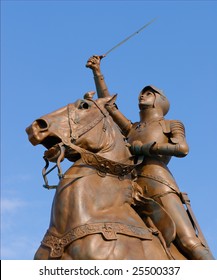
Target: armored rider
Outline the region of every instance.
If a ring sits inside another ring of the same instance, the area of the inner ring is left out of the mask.
[[[210,260],[214,259],[204,239],[201,239],[196,232],[194,226],[194,221],[192,222],[183,203],[188,204],[184,198],[183,192],[181,193],[173,176],[167,166],[172,156],[179,157],[185,157],[188,153],[189,149],[186,142],[184,125],[180,121],[174,120],[166,120],[164,117],[167,113],[170,107],[169,102],[163,92],[154,86],[150,85],[143,88],[139,95],[140,122],[133,123],[129,120],[120,112],[115,104],[110,104],[107,108],[109,112],[122,131],[131,147],[131,152],[138,158],[143,157],[143,163],[138,165],[137,170],[138,178],[137,183],[142,188],[143,196],[154,199],[158,203],[168,212],[175,224],[176,229],[175,242],[180,251],[189,259],[198,260]],[[87,62],[86,67],[92,69],[98,97],[105,97],[110,95],[103,76],[100,69],[101,56],[92,56]]]

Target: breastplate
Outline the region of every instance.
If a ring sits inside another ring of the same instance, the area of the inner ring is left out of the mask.
[[[159,121],[154,121],[156,122],[148,123],[137,123],[133,124],[133,126],[129,134],[128,135],[128,141],[131,145],[133,142],[134,141],[140,141],[144,144],[150,143],[151,142],[164,143],[168,143],[168,138],[163,132],[162,127]]]

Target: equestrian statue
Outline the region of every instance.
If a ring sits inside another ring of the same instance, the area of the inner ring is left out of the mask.
[[[189,199],[186,193],[181,192],[173,176],[167,166],[172,156],[183,157],[188,154],[188,145],[186,141],[184,124],[176,120],[168,120],[164,118],[169,109],[169,101],[162,91],[153,85],[145,86],[138,95],[140,121],[133,123],[118,110],[116,103],[117,95],[110,94],[100,68],[101,60],[111,51],[146,27],[150,22],[110,50],[104,56],[94,55],[87,60],[86,67],[91,69],[93,73],[97,95],[94,100],[95,91],[89,91],[80,99],[35,120],[26,130],[30,142],[34,145],[42,145],[46,148],[43,157],[47,165],[43,168],[44,188],[55,189],[49,224],[48,228],[34,256],[35,260],[190,260],[210,260],[214,259],[192,210]],[[56,168],[58,172],[59,182],[56,186],[49,186],[47,175]],[[66,172],[62,172],[61,163],[65,159],[73,163]],[[51,162],[54,166],[48,169]]]

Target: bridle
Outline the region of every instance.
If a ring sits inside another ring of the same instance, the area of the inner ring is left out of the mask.
[[[104,177],[108,174],[116,176],[121,180],[127,175],[132,172],[136,165],[125,164],[114,161],[103,157],[97,154],[80,147],[75,144],[76,140],[77,140],[93,128],[103,120],[104,120],[103,129],[101,130],[106,131],[106,119],[109,115],[108,111],[104,111],[92,98],[87,100],[94,103],[101,113],[100,116],[95,119],[87,125],[76,131],[76,133],[73,132],[71,124],[71,104],[67,104],[67,114],[70,133],[70,137],[66,138],[61,138],[62,142],[57,145],[60,151],[60,153],[58,157],[55,165],[51,169],[47,171],[49,164],[49,159],[45,156],[43,157],[46,163],[46,164],[42,171],[42,174],[45,184],[42,186],[48,189],[53,189],[57,187],[56,185],[50,186],[48,183],[47,175],[56,168],[58,169],[58,175],[59,179],[65,178],[61,168],[60,163],[64,158],[65,152],[65,147],[69,147],[74,150],[80,154],[81,158],[86,165],[93,167],[97,170],[98,175]]]
[[[90,101],[94,103],[101,113],[101,115],[92,121],[92,122],[85,126],[75,132],[73,132],[71,124],[71,104],[68,104],[67,107],[67,114],[69,127],[70,133],[70,142],[72,143],[80,137],[89,131],[93,128],[104,119],[106,119],[109,114],[107,111],[102,110],[98,104],[93,100],[92,99],[88,99],[88,101]],[[104,128],[103,129],[104,131]]]

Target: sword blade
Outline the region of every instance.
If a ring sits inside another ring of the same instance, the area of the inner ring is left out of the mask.
[[[134,36],[136,35],[148,26],[157,19],[155,18],[153,19],[149,22],[147,23],[135,32],[130,35],[116,45],[110,49],[104,54],[100,56],[101,59],[108,55],[111,52],[115,49],[119,47],[119,46],[123,44]]]

